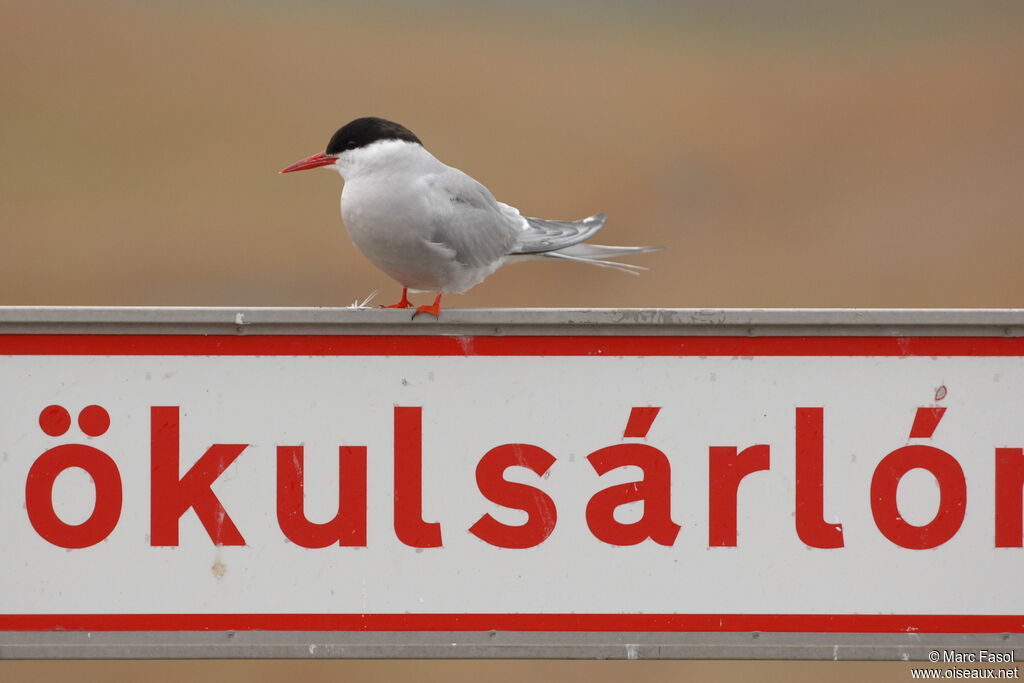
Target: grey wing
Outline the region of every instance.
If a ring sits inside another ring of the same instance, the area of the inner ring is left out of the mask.
[[[578,221],[559,221],[525,217],[526,227],[519,237],[519,242],[512,254],[526,254],[547,252],[565,248],[587,240],[602,229],[606,221],[606,216],[600,213]]]
[[[433,204],[431,208],[434,219],[434,231],[430,241],[453,249],[456,260],[468,266],[478,267],[490,265],[508,255],[517,245],[522,228],[523,218],[516,212],[510,213],[507,207],[496,200],[487,188],[463,172],[449,167],[444,172],[432,175],[427,179]]]

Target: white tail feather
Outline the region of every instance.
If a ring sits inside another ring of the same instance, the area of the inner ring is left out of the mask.
[[[663,247],[642,246],[638,247],[611,246],[581,243],[555,251],[542,253],[542,256],[548,258],[556,258],[585,263],[602,267],[610,268],[634,275],[638,275],[642,271],[649,270],[645,267],[631,264],[608,261],[603,259],[620,257],[663,250]]]
[[[569,255],[557,252],[546,252],[543,257],[552,258],[556,258],[595,265],[601,267],[610,268],[633,275],[639,275],[640,271],[648,270],[646,267],[629,264],[624,264],[596,259]]]

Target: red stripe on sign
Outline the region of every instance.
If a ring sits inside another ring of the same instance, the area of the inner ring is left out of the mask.
[[[687,614],[112,614],[108,615],[0,615],[0,631],[206,631],[257,630],[280,631],[486,631],[615,632],[708,632],[895,633],[1024,633],[1024,615],[949,615]]]
[[[87,334],[47,335],[10,334],[0,336],[0,355],[157,355],[180,356],[391,356],[797,356],[1024,356],[1024,338],[986,337],[834,337],[550,336],[454,336],[268,335],[241,336],[219,335],[127,335]]]

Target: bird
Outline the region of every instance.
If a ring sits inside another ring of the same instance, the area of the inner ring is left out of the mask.
[[[400,302],[380,308],[412,308],[408,292],[436,291],[434,303],[417,307],[412,318],[422,313],[440,317],[442,295],[468,291],[505,264],[523,260],[552,259],[585,263],[635,273],[646,268],[605,259],[661,250],[653,246],[608,246],[584,243],[604,227],[607,218],[602,212],[577,221],[547,220],[523,216],[516,208],[498,201],[484,185],[460,170],[446,165],[429,152],[413,132],[399,123],[373,116],[354,119],[333,133],[324,151],[305,158],[278,171],[282,174],[322,167],[336,171],[342,176],[341,215],[353,243],[364,256],[403,287]]]

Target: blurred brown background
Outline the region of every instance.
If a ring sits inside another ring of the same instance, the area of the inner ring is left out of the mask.
[[[0,304],[223,305],[344,306],[376,289],[388,304],[399,288],[360,256],[344,232],[338,209],[339,177],[327,170],[280,177],[276,170],[323,147],[336,128],[358,115],[380,115],[409,125],[439,158],[468,172],[527,215],[573,219],[601,210],[611,217],[600,241],[615,244],[664,244],[669,251],[635,259],[652,269],[639,278],[577,264],[526,264],[503,270],[449,306],[786,306],[1022,306],[1024,270],[1018,267],[1024,231],[1024,5],[1019,2],[579,2],[232,2],[4,2],[0,32],[0,218],[4,244]]]
[[[781,306],[1022,306],[1024,219],[1024,2],[580,2],[276,2],[182,1],[0,2],[0,223],[3,241],[0,305],[346,305],[376,289],[383,303],[397,298],[399,287],[369,265],[347,240],[338,212],[339,179],[328,171],[279,177],[277,169],[323,148],[334,129],[358,115],[380,115],[409,125],[439,158],[470,173],[527,215],[572,219],[605,210],[611,217],[600,241],[615,244],[664,244],[669,251],[636,259],[652,270],[639,278],[573,264],[526,264],[503,270],[449,306],[744,307]],[[304,670],[311,680],[519,680],[523,678],[655,681],[731,675],[762,680],[833,677],[910,677],[902,665],[815,665],[672,663],[468,663],[144,664],[0,664],[2,680],[199,679],[270,681]]]

